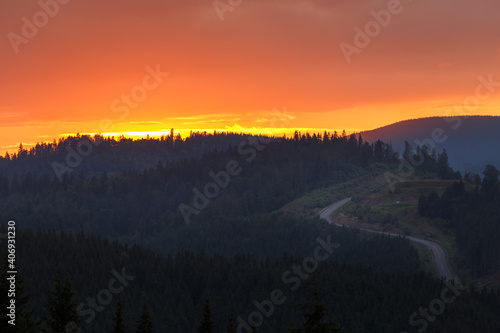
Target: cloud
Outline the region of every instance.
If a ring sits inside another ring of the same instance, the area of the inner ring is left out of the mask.
[[[12,118],[21,116],[21,114],[8,114],[4,115],[0,115],[0,118]]]
[[[130,121],[128,122],[122,122],[117,124],[120,125],[127,125],[131,124],[134,125],[150,125],[165,124],[164,122],[156,121]]]
[[[192,125],[208,123],[218,123],[233,122],[241,120],[241,118],[236,118],[228,119],[222,118],[220,119],[210,119],[197,121],[191,122],[184,122],[181,124],[186,125]]]
[[[447,62],[443,62],[441,63],[437,66],[438,68],[451,67],[452,65],[451,63]]]
[[[3,105],[5,106],[0,106],[0,119],[14,118],[24,116],[22,115],[26,115],[26,112],[22,113],[23,112],[14,112],[11,106]]]
[[[270,119],[264,118],[259,118],[257,119],[253,122],[260,123],[267,123],[271,120]]]
[[[199,115],[187,116],[173,117],[169,117],[165,119],[169,120],[198,120],[203,119],[216,117],[220,117],[233,116],[233,114],[226,113],[224,114],[211,114]]]

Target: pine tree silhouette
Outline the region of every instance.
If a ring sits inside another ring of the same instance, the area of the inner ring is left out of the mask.
[[[115,317],[113,319],[115,324],[112,333],[125,333],[126,327],[123,322],[122,304],[121,301],[118,301],[116,307]]]
[[[153,327],[149,311],[146,302],[144,301],[143,305],[143,309],[141,314],[139,318],[136,323],[136,333],[152,333],[153,331]]]
[[[237,327],[235,321],[235,319],[233,315],[230,315],[228,319],[228,324],[226,329],[226,333],[236,333],[237,331]]]
[[[202,333],[213,333],[214,329],[214,324],[211,318],[211,311],[210,306],[208,298],[205,302],[202,321],[200,323],[199,328],[199,332]]]
[[[65,332],[69,330],[72,332],[78,332],[79,317],[76,310],[76,305],[72,300],[74,293],[74,291],[67,275],[65,277],[63,281],[59,270],[53,280],[54,282],[54,289],[49,292],[49,299],[47,303],[47,306],[50,318],[47,319],[47,323],[52,332],[55,333]]]
[[[305,321],[304,325],[300,328],[289,329],[291,333],[335,333],[341,331],[340,327],[336,324],[332,322],[329,322],[324,319],[328,312],[324,306],[319,303],[319,294],[317,278],[317,273],[313,275],[313,281],[309,283],[310,290],[312,291],[313,300],[299,305],[299,307],[303,310],[302,317],[304,317]]]

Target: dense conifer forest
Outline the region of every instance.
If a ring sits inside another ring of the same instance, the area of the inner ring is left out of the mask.
[[[33,310],[32,320],[44,327],[53,320],[59,320],[49,311],[55,303],[54,294],[62,300],[74,291],[68,306],[60,308],[85,332],[113,332],[118,302],[120,303],[125,332],[140,332],[134,327],[141,318],[146,303],[154,332],[197,332],[203,317],[205,303],[208,299],[215,332],[225,332],[229,317],[241,318],[247,323],[251,312],[262,311],[264,320],[256,332],[287,332],[287,328],[300,327],[303,323],[300,305],[311,301],[310,285],[316,278],[319,292],[319,303],[328,311],[324,319],[340,325],[344,332],[414,332],[428,324],[426,332],[497,332],[500,328],[498,316],[500,294],[450,285],[421,272],[409,274],[402,271],[390,273],[371,269],[364,265],[329,258],[319,264],[313,273],[306,273],[310,264],[303,264],[306,256],[291,256],[284,253],[280,258],[258,260],[253,255],[242,254],[229,257],[182,251],[172,256],[162,256],[140,246],[131,247],[94,236],[71,235],[52,232],[25,230],[17,233],[19,248],[19,274],[23,279],[25,294],[29,298],[24,306],[27,313]],[[446,304],[443,314],[427,313],[436,320],[426,320],[418,308],[429,308],[429,304],[436,299],[441,299],[441,295],[454,301]],[[388,258],[406,244],[395,243],[391,248],[376,250],[381,257]],[[273,305],[273,311],[266,303],[275,289],[284,292],[278,299],[283,303]],[[2,332],[9,332],[8,327],[2,317]],[[2,278],[1,293],[5,294],[6,284]],[[413,319],[414,328],[409,324],[409,317],[415,312]],[[309,256],[313,255],[317,242],[310,250]],[[18,323],[31,317],[25,315]]]
[[[292,138],[249,137],[236,134],[194,134],[186,139],[170,136],[139,141],[85,136],[71,137],[6,156],[0,160],[0,221],[15,220],[18,270],[18,321],[25,332],[61,332],[252,332],[252,321],[256,332],[333,332],[340,326],[343,332],[475,332],[496,332],[500,330],[498,292],[442,281],[423,271],[416,249],[406,239],[371,235],[353,229],[339,228],[319,219],[317,210],[345,197],[344,193],[325,190],[324,198],[295,211],[286,211],[285,205],[313,191],[343,184],[354,179],[363,180],[398,168],[400,159],[389,144],[379,141],[368,143],[361,136],[330,133],[308,135],[297,132]],[[426,159],[416,174],[445,179],[457,179],[457,183],[441,196],[431,193],[418,201],[421,214],[456,233],[463,265],[470,268],[471,277],[499,271],[498,260],[498,171],[487,167],[483,178],[468,174],[463,177],[449,167],[446,152],[428,152],[418,147],[416,154]],[[2,301],[5,306],[8,286],[6,278],[0,284]],[[463,182],[475,184],[475,191],[464,191]],[[318,261],[318,246],[328,254]],[[2,316],[2,332],[9,328]],[[5,277],[7,266],[3,264],[1,274]],[[403,159],[414,153],[406,149]],[[80,156],[65,158],[73,151]],[[5,254],[6,243],[2,242],[1,252]]]
[[[111,176],[104,172],[98,176],[89,176],[84,173],[63,173],[61,182],[52,172],[37,177],[30,172],[23,174],[0,175],[0,218],[7,219],[11,216],[23,216],[22,226],[71,231],[79,231],[136,242],[142,242],[164,253],[172,253],[183,248],[197,251],[201,249],[211,251],[213,246],[227,246],[230,253],[244,251],[245,242],[230,243],[244,234],[238,229],[250,227],[254,222],[266,228],[265,220],[271,218],[259,215],[273,212],[290,201],[316,188],[339,183],[364,174],[377,167],[375,163],[395,163],[397,159],[390,146],[381,142],[371,145],[356,137],[308,135],[304,136],[297,134],[296,138],[273,140],[257,138],[243,139],[238,146],[230,146],[225,150],[214,150],[197,159],[179,161],[166,164],[160,162],[144,171],[130,170]],[[230,175],[226,172],[228,163],[235,163],[238,174]],[[216,197],[207,199],[206,192],[215,191],[209,184],[215,185]],[[247,241],[251,245],[263,237],[253,237]],[[223,236],[221,229],[228,235],[222,243],[217,239]],[[272,255],[270,251],[265,251],[261,254]],[[277,220],[289,218],[280,216]]]
[[[432,223],[443,230],[450,230],[455,233],[461,256],[461,265],[469,271],[472,277],[482,276],[500,271],[500,207],[499,172],[494,166],[488,165],[484,168],[482,181],[478,176],[467,175],[465,180],[475,184],[473,190],[465,191],[464,181],[456,182],[445,191],[441,196],[435,191],[430,192],[427,196],[422,195],[419,200],[419,214],[430,219]]]

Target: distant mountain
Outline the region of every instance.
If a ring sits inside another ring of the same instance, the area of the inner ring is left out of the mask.
[[[491,164],[500,169],[500,150],[497,146],[500,142],[500,117],[492,116],[470,116],[468,117],[434,117],[408,120],[399,122],[373,130],[360,133],[367,142],[374,142],[379,139],[385,142],[391,142],[395,150],[401,153],[404,151],[404,142],[408,141],[414,149],[419,145],[428,144],[439,153],[446,148],[449,158],[449,162],[452,167],[461,171],[472,171],[480,174],[486,164]]]

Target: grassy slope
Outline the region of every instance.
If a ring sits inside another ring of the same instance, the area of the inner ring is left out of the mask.
[[[283,206],[280,210],[297,213],[314,215],[331,203],[349,197],[353,197],[353,202],[349,203],[338,211],[334,216],[339,223],[351,226],[387,231],[404,234],[433,241],[442,246],[448,257],[449,262],[453,270],[461,276],[461,272],[457,270],[455,263],[457,252],[454,235],[450,233],[445,233],[434,226],[425,218],[419,217],[417,206],[418,199],[421,194],[428,195],[430,191],[436,190],[440,195],[453,181],[435,179],[432,175],[428,175],[424,178],[410,177],[405,181],[395,184],[396,189],[392,194],[383,173],[387,171],[384,166],[376,166],[368,174],[341,184],[315,190],[306,195]],[[397,222],[385,223],[368,222],[367,218],[359,219],[348,213],[357,205],[369,205],[371,213],[391,214],[397,218]],[[414,244],[419,253],[424,269],[435,273],[430,251],[422,245]]]

